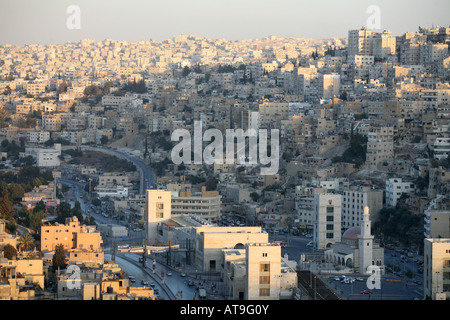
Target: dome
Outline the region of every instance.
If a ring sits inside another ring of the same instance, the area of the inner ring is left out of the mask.
[[[350,228],[344,232],[342,236],[342,240],[358,240],[358,236],[361,234],[361,230],[360,226],[358,226]]]

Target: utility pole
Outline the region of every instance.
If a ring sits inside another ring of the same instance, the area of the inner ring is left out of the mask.
[[[146,240],[143,240],[143,255],[142,259],[143,267],[145,267],[146,263],[146,252],[147,248],[146,244]]]

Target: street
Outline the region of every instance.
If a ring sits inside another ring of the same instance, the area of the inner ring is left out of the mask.
[[[367,282],[368,275],[362,276],[353,273],[345,275],[355,278],[362,278],[362,281],[356,281],[350,284],[341,283],[341,281],[334,280],[335,276],[344,275],[336,273],[332,264],[324,264],[324,268],[320,274],[316,273],[328,287],[337,293],[342,299],[349,300],[364,300],[368,299],[377,300],[406,300],[423,299],[423,275],[417,271],[421,267],[411,258],[405,258],[405,262],[400,261],[401,254],[392,250],[385,248],[385,265],[395,265],[402,271],[394,273],[387,271],[385,275],[382,275],[380,281],[380,289],[369,289]],[[296,236],[284,234],[277,234],[269,236],[270,241],[282,241],[287,245],[281,249],[282,255],[288,254],[289,260],[301,261],[301,255],[304,254],[307,259],[313,259],[324,252],[320,250],[316,250],[311,246],[306,246],[312,239],[305,236]],[[360,294],[365,290],[370,290],[372,294]],[[408,269],[412,275],[412,278],[407,277]],[[396,256],[391,256],[395,253]]]
[[[154,288],[158,290],[160,298],[166,300],[192,300],[195,296],[196,293],[195,286],[188,286],[188,281],[191,279],[188,274],[186,277],[182,277],[180,273],[172,270],[157,262],[153,270],[153,259],[148,259],[145,268],[142,266],[142,262],[139,262],[139,258],[143,255],[134,253],[127,253],[123,254],[116,254],[116,263],[118,263],[121,269],[125,271],[128,275],[132,274],[136,281],[131,285],[136,286],[142,286],[141,281],[143,280],[149,283],[155,282]],[[111,254],[105,254],[105,260],[111,259]],[[172,275],[167,275],[169,271]]]

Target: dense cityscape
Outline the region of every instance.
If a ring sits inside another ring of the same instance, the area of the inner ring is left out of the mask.
[[[400,34],[364,27],[348,30],[348,36],[320,40],[277,36],[242,40],[215,39],[184,33],[161,41],[85,40],[55,44],[0,45],[0,300],[401,300],[450,300],[450,26],[422,27]],[[266,312],[264,304],[251,312]],[[200,310],[185,310],[181,314],[194,314]]]

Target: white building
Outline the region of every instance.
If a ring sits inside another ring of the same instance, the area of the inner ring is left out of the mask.
[[[44,143],[48,140],[50,139],[50,132],[48,131],[39,130],[37,131],[31,131],[27,132],[27,141],[31,143],[40,143],[40,144]]]
[[[437,137],[433,145],[434,152],[434,156],[438,161],[446,159],[450,154],[450,138],[448,137]]]
[[[252,129],[256,131],[256,133],[258,132],[260,125],[260,120],[259,113],[258,111],[244,110],[242,112],[242,123],[241,128],[244,130]]]
[[[409,193],[413,192],[415,188],[414,186],[415,185],[410,182],[402,181],[402,179],[400,178],[393,178],[386,180],[386,205],[395,207],[399,198],[400,198],[403,193],[409,194]]]
[[[105,196],[113,197],[117,197],[121,198],[128,197],[128,187],[125,187],[121,185],[111,185],[113,186],[107,185],[99,185],[95,187],[95,191],[99,197],[107,197]]]
[[[364,274],[372,274],[376,272],[380,275],[385,274],[384,255],[384,249],[374,242],[371,233],[371,223],[370,219],[369,208],[365,206],[363,220],[360,225],[349,229],[344,232],[342,236],[342,242],[338,242],[332,245],[330,249],[326,250],[324,255],[326,260],[333,263],[350,268],[354,268],[357,273]]]
[[[383,206],[383,191],[370,189],[370,187],[362,187],[357,189],[348,189],[342,192],[342,216],[341,221],[343,230],[360,225],[363,219],[364,209],[367,206],[371,208],[371,220],[375,222],[378,218],[378,214]]]
[[[26,147],[25,152],[21,153],[21,157],[32,156],[36,161],[37,167],[55,167],[60,165],[60,160],[59,156],[61,155],[61,144],[54,144],[53,148],[40,148]]]
[[[314,224],[313,235],[314,247],[317,249],[324,249],[329,248],[332,244],[341,241],[341,218],[342,196],[338,194],[324,193],[314,194]]]

